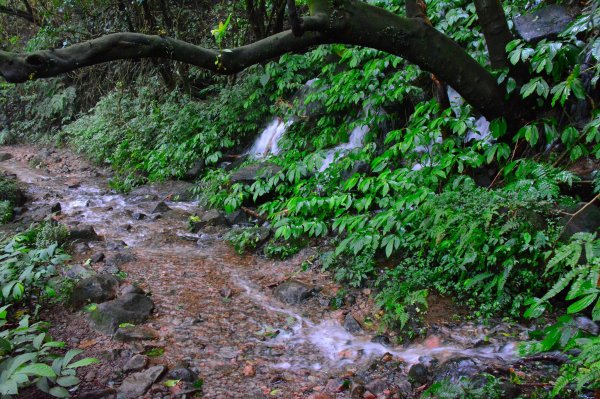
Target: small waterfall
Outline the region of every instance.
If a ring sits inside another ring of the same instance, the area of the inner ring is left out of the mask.
[[[349,142],[340,144],[337,146],[327,151],[326,156],[323,161],[323,163],[319,171],[322,172],[328,168],[334,161],[338,157],[354,149],[362,147],[363,145],[365,135],[370,131],[369,127],[365,125],[354,127],[349,138]]]
[[[465,139],[465,142],[469,142],[473,140],[482,141],[490,141],[490,122],[484,117],[482,116],[475,120],[475,130],[469,130]],[[461,114],[461,107],[464,103],[464,99],[453,88],[449,86],[448,89],[448,95],[452,110],[458,118]]]
[[[278,143],[291,123],[291,121],[285,122],[280,118],[276,117],[268,125],[254,143],[250,150],[246,153],[257,158],[265,157],[270,154],[275,155],[279,154],[280,150]]]

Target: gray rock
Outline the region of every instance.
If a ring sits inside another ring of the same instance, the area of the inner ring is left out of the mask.
[[[107,242],[106,249],[110,251],[119,250],[123,248],[127,247],[127,245],[124,241],[120,240],[116,240],[118,241],[112,241],[108,243]]]
[[[79,254],[83,254],[87,252],[90,249],[87,243],[83,242],[80,242],[76,244],[75,245],[73,248],[74,253]]]
[[[590,319],[582,316],[575,319],[577,328],[589,334],[594,336],[598,336],[600,332],[600,328],[597,323]]]
[[[586,206],[587,204],[582,202],[575,206],[566,210],[571,215],[577,215],[572,218],[568,215],[561,219],[560,223],[565,226],[563,238],[568,238],[577,233],[581,232],[596,233],[600,227],[600,208],[593,204]],[[585,209],[582,208],[586,205]]]
[[[124,252],[120,252],[108,257],[105,262],[107,266],[119,267],[123,265],[124,264],[134,261],[136,258],[134,254],[130,252],[126,251],[122,251]]]
[[[168,377],[169,379],[178,380],[189,382],[193,382],[197,380],[197,375],[188,368],[184,367],[180,367],[173,370],[168,373]]]
[[[92,241],[96,241],[100,238],[97,234],[92,226],[88,225],[79,225],[70,231],[70,239],[75,240]]]
[[[313,287],[303,283],[296,280],[290,280],[283,283],[276,287],[274,291],[274,295],[281,301],[288,304],[298,304],[304,301],[313,295],[314,291]]]
[[[144,220],[146,217],[147,216],[143,213],[139,212],[136,212],[132,214],[132,218],[135,220]]]
[[[135,372],[139,371],[143,369],[147,366],[148,362],[148,357],[144,355],[138,354],[133,356],[126,362],[126,363],[123,368],[124,373],[125,372]]]
[[[121,295],[132,294],[130,293],[139,294],[145,294],[144,290],[139,287],[135,285],[128,284],[123,286],[122,287],[120,293]]]
[[[90,314],[90,320],[93,327],[100,332],[107,334],[112,334],[116,332],[120,324],[126,323],[137,324],[142,324],[149,318],[154,306],[153,302],[148,296],[137,294],[126,294],[116,299],[102,303]]]
[[[97,275],[85,278],[77,283],[73,289],[70,302],[73,307],[78,308],[88,303],[101,303],[111,299],[115,298],[118,286],[118,280],[113,276],[106,274],[99,274]]]
[[[77,264],[71,267],[67,270],[65,274],[68,278],[76,280],[77,279],[85,279],[94,275],[96,273],[92,270],[87,268],[81,265]]]
[[[201,227],[212,226],[219,226],[226,225],[227,221],[225,217],[222,212],[212,209],[214,210],[209,210],[203,214],[200,223]]]
[[[514,22],[515,29],[521,38],[530,43],[535,43],[545,39],[555,37],[563,31],[573,19],[568,10],[565,6],[553,4],[527,14],[515,17]]]
[[[379,394],[384,392],[388,387],[388,383],[383,379],[376,379],[372,381],[365,385],[366,390],[367,390],[375,394]]]
[[[230,177],[230,181],[232,184],[239,183],[250,185],[260,178],[268,178],[276,174],[281,171],[281,167],[275,164],[271,163],[258,163],[243,167],[232,173]]]
[[[198,160],[186,171],[184,176],[184,180],[189,181],[195,181],[201,174],[204,169],[205,165],[204,166],[204,161],[200,160]]]
[[[160,365],[159,366],[155,366],[143,371],[131,375],[124,379],[121,385],[117,390],[117,399],[136,399],[142,397],[148,390],[162,375],[166,370],[164,366]]]
[[[429,380],[429,370],[424,364],[419,363],[413,365],[409,370],[408,377],[413,381],[420,385],[427,383]]]
[[[58,202],[54,204],[53,204],[50,209],[52,213],[60,213],[62,210],[61,204]]]
[[[100,389],[88,391],[81,392],[77,397],[80,399],[101,399],[114,397],[115,391],[116,393],[115,389],[111,388],[108,388],[104,389]]]
[[[469,379],[477,375],[480,371],[480,366],[474,359],[466,357],[460,357],[458,358],[450,359],[433,370],[433,380],[438,381],[447,380],[452,383],[458,383],[463,378],[467,378]]]
[[[161,201],[152,207],[152,209],[151,213],[153,214],[158,213],[162,213],[170,211],[171,209],[165,202]]]
[[[346,330],[352,334],[359,334],[363,332],[363,330],[361,326],[351,313],[348,313],[345,318],[344,320],[344,324],[343,325],[345,330]]]
[[[11,159],[14,157],[11,154],[3,152],[0,152],[0,162],[3,162]]]
[[[104,253],[95,253],[91,258],[91,262],[93,263],[97,263],[102,262],[105,258],[105,257]]]
[[[127,327],[119,327],[114,335],[114,339],[123,342],[143,341],[150,340],[154,340],[159,338],[158,333],[150,328],[145,326],[131,326]]]
[[[391,345],[391,342],[388,336],[386,335],[375,335],[371,340],[371,342],[387,346]]]
[[[226,220],[229,225],[236,225],[247,224],[248,222],[248,217],[247,215],[244,211],[238,210],[226,215],[225,216]]]

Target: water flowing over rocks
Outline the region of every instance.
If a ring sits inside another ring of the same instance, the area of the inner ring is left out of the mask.
[[[185,185],[164,184],[136,189],[128,195],[117,194],[107,189],[105,177],[95,177],[93,171],[77,168],[68,153],[61,153],[61,165],[68,163],[72,176],[62,176],[62,166],[47,165],[48,170],[31,169],[17,149],[14,158],[1,163],[0,167],[27,183],[28,213],[59,202],[62,210],[59,220],[70,228],[71,238],[87,244],[73,254],[73,265],[64,269],[78,280],[78,306],[95,303],[95,309],[88,314],[64,310],[55,312],[52,334],[102,361],[82,376],[81,397],[139,397],[174,397],[197,390],[196,381],[202,380],[204,398],[369,398],[406,398],[419,386],[411,384],[409,373],[412,365],[419,364],[427,381],[458,368],[461,374],[467,367],[450,367],[453,359],[467,358],[477,365],[495,362],[505,365],[515,361],[513,340],[526,339],[528,330],[519,326],[486,327],[468,323],[443,322],[428,326],[427,338],[402,346],[397,344],[399,337],[378,335],[377,326],[362,323],[374,308],[372,290],[352,290],[345,294],[341,310],[332,311],[329,305],[341,288],[329,275],[315,268],[300,273],[302,263],[316,255],[315,248],[307,248],[286,262],[272,261],[260,256],[236,254],[221,238],[228,227],[203,225],[195,234],[188,231],[189,216],[207,214],[194,202],[175,201],[186,189]],[[252,222],[242,211],[224,223],[230,225],[242,225]],[[181,380],[174,388],[165,387],[161,378]],[[81,181],[79,187],[68,189],[64,183],[71,178]],[[239,179],[254,179],[259,167]],[[150,217],[155,209],[165,216],[156,220]],[[133,217],[137,213],[149,215],[146,219]],[[102,272],[119,272],[117,277]],[[266,240],[271,231],[264,227]]]

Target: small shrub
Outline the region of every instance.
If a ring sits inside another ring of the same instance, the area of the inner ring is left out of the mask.
[[[239,254],[243,254],[248,250],[253,250],[255,249],[268,238],[269,231],[267,229],[260,227],[251,227],[249,228],[241,228],[233,229],[225,235],[225,240],[231,244]]]
[[[41,226],[37,232],[36,239],[36,248],[44,248],[54,244],[58,245],[62,245],[67,241],[69,234],[68,228],[64,225],[59,223],[51,222],[46,222]]]
[[[264,250],[264,254],[269,258],[273,259],[284,260],[289,258],[298,253],[306,244],[306,242],[302,240],[291,240],[288,242],[280,242],[271,240],[265,247]]]
[[[10,201],[0,201],[0,224],[4,224],[9,222],[12,220],[13,216],[13,207]]]

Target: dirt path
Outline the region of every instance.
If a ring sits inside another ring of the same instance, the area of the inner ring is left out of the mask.
[[[384,359],[395,371],[388,371],[378,393],[380,398],[405,397],[410,388],[406,375],[409,366],[424,355],[433,355],[441,359],[466,355],[501,360],[511,355],[512,347],[498,340],[497,345],[477,350],[467,348],[475,339],[491,335],[484,327],[467,325],[448,330],[444,338],[430,337],[421,344],[404,349],[371,342],[375,332],[359,331],[355,336],[342,327],[343,312],[329,310],[329,300],[339,288],[328,275],[315,271],[299,273],[301,263],[315,254],[314,249],[306,249],[289,261],[275,262],[256,256],[239,256],[220,239],[226,227],[212,227],[202,231],[204,245],[198,245],[187,232],[187,219],[192,214],[202,212],[194,202],[171,202],[165,200],[183,194],[187,186],[182,183],[168,183],[140,189],[128,195],[118,195],[108,190],[106,171],[98,171],[83,160],[66,151],[50,151],[27,147],[3,147],[0,151],[12,154],[13,159],[0,163],[0,170],[13,174],[27,185],[30,205],[24,217],[57,202],[62,206],[60,221],[72,227],[82,224],[92,225],[104,240],[76,246],[72,264],[81,264],[94,255],[101,253],[108,259],[116,257],[122,260],[118,266],[124,285],[136,283],[150,295],[155,304],[155,312],[146,325],[158,333],[158,339],[131,344],[122,344],[96,332],[87,325],[85,313],[73,313],[59,307],[48,315],[54,322],[53,334],[103,360],[101,365],[88,368],[80,391],[119,386],[126,375],[121,368],[133,354],[160,347],[150,364],[163,364],[171,370],[185,366],[203,381],[203,398],[318,398],[351,397],[352,387],[342,381],[346,378],[355,379],[354,385],[362,385],[380,377],[365,373],[365,367],[374,360]],[[273,288],[292,277],[316,288],[316,294],[298,306],[286,305],[273,296]],[[372,309],[369,289],[356,292],[357,302],[347,309],[359,318]],[[170,389],[161,384],[155,384],[145,397],[174,397],[181,392],[182,384]],[[171,210],[152,215],[152,209],[163,200]],[[100,262],[92,266],[98,271],[107,271],[107,263]],[[356,397],[362,397],[361,390],[354,389]]]

